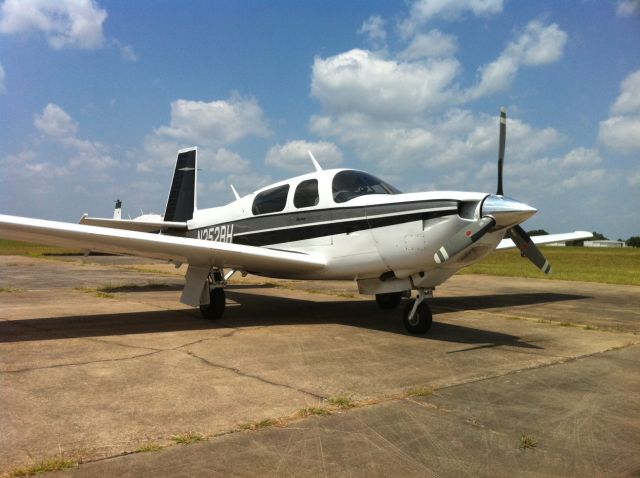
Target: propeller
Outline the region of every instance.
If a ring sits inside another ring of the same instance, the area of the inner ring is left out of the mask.
[[[508,234],[521,252],[522,256],[527,258],[547,275],[551,272],[551,266],[530,237],[519,224],[537,212],[534,208],[515,200],[503,196],[503,168],[506,139],[506,109],[502,107],[500,113],[498,168],[498,182],[496,195],[490,195],[485,198],[481,206],[481,217],[458,231],[434,254],[434,261],[440,265],[470,246],[492,230],[507,228]]]

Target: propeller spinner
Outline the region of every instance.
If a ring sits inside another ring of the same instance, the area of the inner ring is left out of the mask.
[[[443,263],[464,250],[492,230],[508,228],[508,234],[512,239],[521,252],[522,256],[527,258],[546,274],[551,273],[551,266],[530,237],[519,224],[537,212],[535,208],[515,200],[505,197],[503,193],[503,168],[506,139],[506,110],[503,106],[500,113],[498,166],[498,183],[496,195],[489,195],[483,202],[481,209],[481,217],[456,233],[434,254],[434,261],[439,264]]]

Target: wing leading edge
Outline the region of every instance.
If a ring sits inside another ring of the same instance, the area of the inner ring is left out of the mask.
[[[0,237],[9,239],[122,254],[153,258],[201,266],[213,266],[265,273],[294,273],[320,269],[325,265],[324,259],[306,254],[229,243],[215,242],[182,237],[153,234],[135,231],[12,216],[0,215]]]

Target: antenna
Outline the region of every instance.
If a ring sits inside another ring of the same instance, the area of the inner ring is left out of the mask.
[[[240,199],[240,196],[235,188],[231,183],[230,186],[230,187],[237,201],[238,200]]]
[[[309,156],[317,172],[323,171],[322,167],[319,164],[314,156],[311,152],[312,151],[308,151]]]

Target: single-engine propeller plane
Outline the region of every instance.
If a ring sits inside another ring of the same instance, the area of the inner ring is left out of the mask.
[[[531,206],[504,196],[502,178],[506,130],[506,111],[501,109],[499,132],[498,188],[496,193],[441,191],[404,193],[382,180],[365,172],[348,169],[323,170],[310,152],[314,172],[276,183],[241,198],[234,190],[237,199],[224,206],[198,210],[197,205],[197,148],[179,150],[164,216],[145,216],[131,220],[82,217],[79,224],[0,215],[0,237],[107,252],[168,260],[176,265],[188,264],[181,302],[199,308],[204,318],[219,319],[225,311],[225,285],[235,271],[263,276],[296,279],[348,279],[356,281],[361,294],[373,295],[382,309],[395,309],[404,297],[417,290],[417,297],[405,305],[403,316],[404,325],[409,332],[422,334],[428,331],[432,322],[432,315],[426,299],[441,284],[463,267],[479,261],[496,249],[517,248],[547,275],[552,268],[535,244],[589,238],[592,233],[579,231],[531,238],[520,225],[537,211]]]

